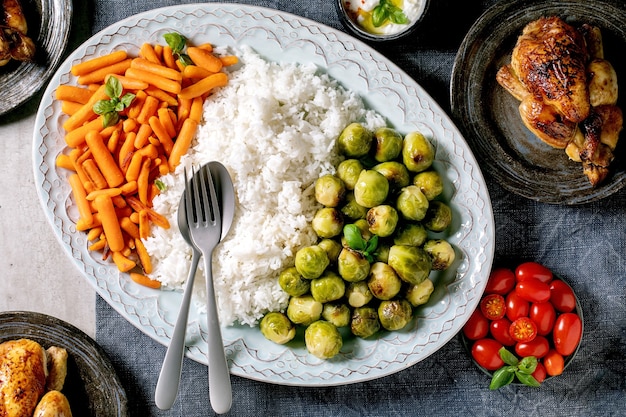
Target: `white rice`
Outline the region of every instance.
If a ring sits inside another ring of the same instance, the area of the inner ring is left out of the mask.
[[[358,95],[344,89],[325,74],[318,74],[316,66],[266,62],[247,46],[237,52],[242,65],[231,71],[229,84],[215,92],[205,103],[203,121],[191,149],[174,173],[161,178],[167,189],[154,200],[154,208],[169,219],[172,228],[166,230],[155,226],[145,244],[155,266],[151,277],[160,281],[166,289],[181,290],[185,284],[192,252],[179,234],[176,220],[178,204],[184,187],[183,169],[217,160],[224,164],[231,174],[236,192],[236,215],[230,232],[213,253],[213,275],[221,323],[226,326],[236,323],[254,325],[268,311],[285,309],[288,297],[278,285],[277,278],[281,270],[292,265],[296,250],[317,241],[309,223],[318,207],[313,194],[313,184],[320,175],[331,172],[339,161],[335,142],[342,129],[353,121],[360,121],[372,129],[385,124],[381,116],[366,109]],[[201,262],[194,291],[198,309],[205,309],[205,289]]]

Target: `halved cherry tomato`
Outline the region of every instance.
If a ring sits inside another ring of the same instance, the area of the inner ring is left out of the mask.
[[[545,283],[533,278],[529,278],[522,282],[518,282],[516,286],[515,291],[520,297],[528,301],[533,302],[546,302],[550,300],[551,293],[549,285]]]
[[[558,353],[564,356],[567,356],[573,353],[576,349],[580,341],[582,334],[582,322],[579,316],[574,313],[565,313],[558,316],[555,323],[553,331],[553,341],[555,349]]]
[[[503,296],[498,294],[489,294],[481,300],[480,306],[482,313],[487,319],[492,320],[496,320],[504,317],[506,310],[505,300]]]
[[[573,291],[569,285],[564,282],[560,280],[553,280],[549,286],[551,295],[550,296],[550,301],[559,312],[567,313],[571,312],[575,309],[576,305],[576,298]]]
[[[510,336],[509,329],[512,322],[505,317],[495,320],[490,323],[490,330],[492,337],[505,346],[512,346],[516,343],[514,339]]]
[[[553,277],[552,271],[546,267],[536,262],[526,262],[517,266],[515,273],[517,281],[518,282],[526,281],[528,279],[537,279],[544,283],[548,283],[552,281]]]
[[[499,357],[499,351],[502,345],[493,339],[484,338],[474,342],[471,352],[474,359],[479,365],[488,370],[496,370],[500,368],[504,365],[504,361]]]
[[[476,340],[481,339],[487,336],[489,331],[489,321],[485,318],[480,309],[476,309],[470,317],[468,321],[463,328],[463,332],[466,337],[471,340]]]
[[[528,316],[530,307],[530,303],[522,298],[513,291],[507,295],[505,300],[506,308],[506,315],[509,320],[513,321],[518,318]]]
[[[492,270],[486,286],[485,293],[488,294],[499,294],[503,296],[507,294],[514,288],[515,284],[515,275],[513,271],[508,268],[500,267]]]
[[[513,321],[509,329],[509,333],[514,340],[518,342],[529,342],[535,339],[537,335],[537,326],[530,318],[526,317],[521,317]]]
[[[542,383],[545,379],[547,375],[546,369],[542,363],[538,362],[535,370],[532,374],[532,376],[538,381],[536,382]]]
[[[552,330],[554,326],[556,319],[556,312],[554,307],[551,303],[547,302],[541,303],[535,303],[531,304],[530,308],[529,317],[537,326],[537,330],[538,334],[544,336],[549,334]]]
[[[564,366],[564,357],[555,350],[551,348],[548,353],[544,356],[542,360],[546,370],[546,373],[551,376],[555,376],[559,375],[563,372]]]
[[[544,357],[549,351],[550,347],[548,339],[542,336],[536,336],[534,339],[528,342],[523,342],[517,343],[515,347],[515,351],[517,355],[521,357],[534,356],[538,358]]]

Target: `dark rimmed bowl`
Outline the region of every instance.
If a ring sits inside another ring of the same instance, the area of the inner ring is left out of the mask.
[[[406,28],[396,33],[390,34],[373,34],[368,32],[355,22],[349,15],[344,4],[346,0],[335,0],[337,12],[344,27],[353,35],[365,41],[378,42],[389,42],[405,38],[414,32],[424,19],[427,13],[430,2],[430,0],[417,0],[420,4],[418,15],[413,21],[408,24]]]

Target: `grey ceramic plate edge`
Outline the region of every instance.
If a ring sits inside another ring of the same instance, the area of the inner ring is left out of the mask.
[[[610,196],[626,185],[626,161],[623,138],[615,153],[616,157],[606,181],[593,189],[582,171],[581,164],[569,161],[563,150],[554,149],[540,141],[524,127],[517,110],[518,102],[500,87],[495,80],[495,71],[510,59],[510,54],[517,38],[527,23],[542,16],[559,15],[567,21],[577,24],[586,22],[597,25],[602,29],[605,46],[605,56],[615,67],[620,84],[625,82],[626,67],[621,57],[626,47],[626,9],[616,1],[606,0],[587,2],[583,0],[556,0],[540,2],[532,2],[525,0],[507,0],[498,3],[487,11],[474,23],[459,48],[453,68],[450,89],[450,98],[453,117],[463,131],[486,176],[495,178],[505,189],[521,196],[544,203],[573,205],[587,203]],[[624,110],[624,95],[618,100],[618,105]]]
[[[60,62],[68,42],[73,12],[73,4],[71,0],[35,0],[31,1],[23,1],[22,4],[29,28],[28,34],[35,42],[37,48],[36,59],[32,62],[25,62],[21,63],[11,62],[4,67],[0,67],[0,90],[2,94],[0,101],[0,115],[4,114],[19,106],[35,95],[47,82],[54,72]],[[40,18],[39,22],[34,20]]]
[[[128,415],[126,393],[112,365],[103,349],[81,330],[70,324],[57,318],[41,313],[21,311],[12,311],[8,312],[0,312],[0,343],[10,340],[26,338],[36,341],[46,348],[53,346],[65,348],[68,352],[68,374],[62,391],[67,397],[74,416],[95,415],[103,417],[124,417]]]

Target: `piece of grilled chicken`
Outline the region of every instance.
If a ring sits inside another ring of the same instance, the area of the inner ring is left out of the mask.
[[[616,105],[618,92],[616,74],[609,61],[605,60],[600,29],[586,24],[578,30],[556,17],[540,18],[528,24],[524,29],[512,53],[511,63],[500,68],[496,76],[497,82],[521,102],[519,108],[520,115],[526,127],[543,141],[553,147],[565,150],[570,159],[582,163],[584,172],[594,187],[605,179],[622,126],[622,112]]]
[[[0,66],[7,65],[12,59],[20,61],[29,61],[34,58],[36,49],[35,45],[31,38],[27,36],[28,28],[27,22],[20,3],[18,0],[2,0],[2,7],[0,17]]]
[[[68,400],[62,401],[60,396],[65,397],[62,393],[58,392],[63,387],[67,370],[67,352],[61,348],[51,347],[47,351],[38,343],[29,339],[20,339],[3,342],[0,346],[0,417],[32,417],[39,404],[42,414],[36,416],[41,417],[63,417],[72,415],[63,406]],[[57,392],[59,394],[45,395],[47,393]]]

